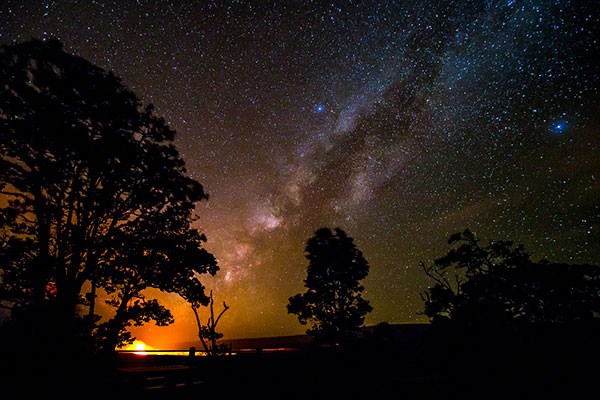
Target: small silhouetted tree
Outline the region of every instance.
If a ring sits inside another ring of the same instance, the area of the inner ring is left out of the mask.
[[[361,251],[357,249],[352,238],[339,228],[333,230],[326,228],[320,228],[308,241],[305,249],[306,257],[309,261],[306,278],[303,282],[308,291],[289,298],[287,309],[289,313],[296,314],[301,324],[311,323],[307,333],[321,342],[333,345],[339,345],[352,336],[363,325],[365,317],[372,309],[368,301],[362,298],[363,287],[359,282],[368,275],[369,265]]]
[[[435,282],[432,287],[421,294],[425,306],[424,313],[434,323],[450,322],[465,325],[471,325],[549,324],[598,321],[600,316],[600,267],[591,265],[573,265],[554,263],[544,260],[534,263],[522,245],[517,245],[510,241],[491,241],[484,246],[470,230],[451,235],[448,242],[452,247],[445,256],[437,259],[430,265],[421,264],[423,271]]]
[[[229,307],[224,301],[223,303],[223,308],[215,318],[214,305],[214,299],[212,289],[209,296],[210,300],[209,305],[209,314],[206,323],[202,323],[198,310],[200,305],[198,302],[191,301],[190,304],[194,314],[198,329],[198,335],[204,349],[207,354],[214,357],[227,353],[230,349],[226,344],[218,345],[217,340],[223,337],[223,334],[217,331],[217,326],[222,317]]]
[[[39,322],[33,333],[42,335],[46,324],[77,326],[72,320],[85,312],[80,306],[86,305],[89,325],[98,321],[94,311],[98,288],[114,295],[110,303],[116,307],[116,319],[100,330],[110,333],[107,347],[120,341],[119,336],[130,319],[138,324],[150,319],[168,323],[172,318],[155,300],[142,298],[141,292],[148,287],[175,293],[188,286],[198,294],[204,289],[197,279],[200,274],[217,272],[216,260],[201,248],[204,236],[191,227],[196,203],[207,198],[202,185],[188,176],[184,162],[173,144],[175,133],[162,118],[156,116],[152,105],[145,105],[115,76],[79,57],[66,53],[59,41],[33,41],[3,46],[0,50],[0,219],[3,228],[0,234],[0,304],[24,318],[28,315]],[[198,296],[199,301],[208,304],[208,296]],[[67,346],[75,340],[67,338],[62,342]],[[48,322],[49,308],[54,319]],[[88,334],[95,328],[88,325]]]

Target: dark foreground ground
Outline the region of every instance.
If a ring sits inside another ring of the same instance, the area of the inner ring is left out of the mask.
[[[465,339],[464,335],[446,335],[436,340],[402,346],[379,344],[375,346],[360,346],[343,352],[310,350],[279,352],[265,351],[226,357],[215,360],[206,357],[146,356],[127,355],[109,360],[91,360],[61,355],[53,359],[36,359],[33,355],[28,360],[4,358],[0,399],[44,398],[163,399],[425,399],[600,399],[599,336],[583,336],[576,332],[563,333],[559,336],[545,335],[530,335],[508,340],[501,334],[481,340]]]

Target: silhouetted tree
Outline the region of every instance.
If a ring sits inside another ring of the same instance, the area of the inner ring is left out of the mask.
[[[215,319],[213,293],[211,289],[209,297],[210,298],[209,307],[209,316],[205,324],[202,323],[198,311],[200,304],[196,302],[190,302],[194,314],[198,329],[198,335],[205,351],[209,355],[215,357],[224,354],[231,350],[226,344],[218,345],[217,340],[223,337],[223,334],[217,331],[217,326],[220,320],[229,307],[224,301],[223,304],[223,308]]]
[[[67,319],[75,318],[78,305],[88,302],[90,321],[94,319],[94,305],[97,287],[115,295],[111,302],[118,308],[110,332],[118,337],[130,318],[137,323],[153,318],[164,324],[171,320],[170,314],[155,301],[141,298],[141,291],[150,287],[172,292],[194,290],[199,302],[209,303],[197,274],[214,273],[218,270],[215,258],[201,248],[204,237],[190,227],[196,202],[207,198],[202,186],[187,176],[184,162],[173,144],[175,132],[160,118],[154,114],[152,105],[143,106],[138,98],[121,83],[120,79],[83,59],[66,53],[59,41],[31,41],[2,47],[0,53],[0,199],[2,231],[0,235],[0,305],[12,309],[45,309],[50,306]],[[87,296],[82,296],[87,283],[91,287]]]
[[[365,317],[372,309],[368,301],[362,298],[363,287],[359,282],[367,276],[369,271],[369,265],[361,251],[357,249],[352,238],[339,228],[333,230],[326,228],[321,228],[315,232],[314,236],[307,241],[306,250],[306,257],[309,261],[307,272],[307,278],[303,281],[307,291],[289,298],[288,312],[296,314],[301,324],[311,323],[311,328],[306,331],[320,341],[337,346],[347,339],[363,325]]]
[[[600,267],[591,265],[572,265],[553,263],[546,260],[534,263],[522,245],[516,245],[511,241],[491,241],[484,247],[470,230],[450,236],[448,243],[456,246],[444,256],[436,260],[430,267],[421,262],[422,269],[435,283],[429,290],[421,294],[425,307],[424,312],[434,323],[446,321],[458,322],[465,325],[496,325],[520,323],[536,323],[547,324],[594,321],[600,317]]]

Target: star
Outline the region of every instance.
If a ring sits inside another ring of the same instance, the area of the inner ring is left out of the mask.
[[[559,121],[557,122],[556,122],[552,125],[551,130],[554,133],[558,135],[560,135],[564,133],[567,127],[567,123],[564,121]]]

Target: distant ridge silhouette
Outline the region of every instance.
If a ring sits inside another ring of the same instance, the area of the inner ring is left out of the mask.
[[[304,349],[309,348],[312,342],[312,338],[305,334],[293,335],[268,337],[225,339],[218,342],[231,345],[232,350],[255,349],[260,349],[264,350],[285,348],[290,349]],[[362,330],[362,337],[372,337],[376,335],[378,331],[385,329],[384,333],[391,344],[396,346],[409,345],[413,344],[421,339],[423,335],[429,328],[431,324],[425,323],[409,323],[405,324],[385,324],[381,324],[364,327]],[[199,348],[199,343],[195,342],[186,342],[181,345],[182,349],[193,347]]]

